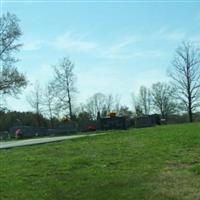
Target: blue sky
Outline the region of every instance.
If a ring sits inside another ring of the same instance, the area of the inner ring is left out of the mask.
[[[131,106],[131,92],[137,94],[139,87],[143,85],[150,87],[152,83],[159,81],[168,81],[166,70],[171,66],[171,62],[175,50],[183,40],[190,40],[198,44],[200,41],[200,2],[155,2],[136,2],[132,1],[120,2],[114,1],[106,2],[94,1],[90,2],[79,1],[74,3],[70,2],[46,1],[29,2],[23,1],[11,1],[7,0],[2,2],[2,8],[3,12],[10,12],[16,14],[21,21],[20,24],[23,34],[21,41],[24,45],[20,52],[16,55],[21,59],[18,65],[19,70],[25,73],[32,84],[38,79],[43,86],[53,76],[52,65],[56,64],[65,56],[69,57],[75,64],[75,72],[77,76],[77,87],[79,91],[77,98],[77,103],[82,102],[84,103],[87,98],[96,92],[101,92],[107,94],[119,94],[121,97],[121,103],[125,105]],[[26,98],[33,86],[30,84],[19,99],[9,98],[8,105],[10,109],[21,110],[32,110],[26,102]]]

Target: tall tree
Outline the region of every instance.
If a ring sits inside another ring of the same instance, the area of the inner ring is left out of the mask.
[[[132,111],[131,112],[127,106],[121,106],[119,110],[119,115],[124,116],[131,116],[133,114]]]
[[[142,110],[142,111],[145,115],[149,115],[150,114],[151,106],[151,93],[149,89],[144,86],[141,86],[139,92],[138,100],[138,104]]]
[[[57,99],[55,95],[54,90],[52,86],[52,84],[50,81],[46,86],[44,91],[43,94],[44,95],[42,99],[43,110],[50,120],[51,128],[54,128],[54,121],[53,121],[56,110],[56,101]]]
[[[143,110],[140,106],[139,104],[135,104],[135,115],[138,117],[140,117],[144,115]]]
[[[144,114],[144,109],[141,107],[141,103],[138,97],[134,95],[136,94],[132,93],[131,93],[132,107],[133,105],[134,114],[138,117],[145,115]]]
[[[170,71],[170,73],[169,74],[173,81],[173,85],[177,93],[177,98],[181,101],[188,113],[190,123],[191,122],[193,122],[193,112],[194,112],[196,108],[200,106],[200,49],[198,48],[193,44],[189,42],[183,42],[181,46],[178,47],[175,53],[175,56],[172,63],[173,67]]]
[[[121,109],[120,104],[120,97],[119,95],[115,95],[115,96],[111,94],[107,95],[103,95],[105,96],[104,106],[104,110],[106,113],[113,112],[119,113],[120,107]]]
[[[54,70],[55,74],[54,79],[54,88],[58,98],[59,98],[59,107],[63,109],[63,110],[67,110],[69,111],[65,114],[68,115],[69,115],[70,119],[73,119],[73,106],[75,95],[77,92],[77,90],[75,86],[75,75],[73,71],[74,69],[74,65],[69,59],[65,57],[57,66],[54,66]]]
[[[159,82],[152,85],[152,91],[151,89],[152,95],[152,102],[155,109],[157,111],[161,114],[161,117],[167,119],[168,115],[174,113],[176,110],[176,104],[174,101],[174,91],[172,87],[165,83],[164,83]]]
[[[15,56],[15,52],[19,50],[19,49],[22,45],[17,42],[22,34],[21,30],[18,23],[19,22],[18,18],[14,15],[9,13],[6,14],[1,16],[0,19],[0,72],[0,93],[3,95],[15,95],[19,93],[21,88],[26,87],[27,83],[25,76],[21,73],[19,73],[17,69],[14,65],[18,60]]]
[[[36,112],[37,120],[37,125],[39,126],[41,125],[41,121],[42,105],[42,91],[39,83],[37,82],[36,82],[33,90],[29,95],[28,97],[27,95],[27,100],[30,105],[34,110],[35,114]]]
[[[88,100],[85,107],[87,112],[94,118],[98,117],[97,116],[97,113],[99,113],[103,116],[105,116],[110,112],[114,112],[112,111],[119,113],[120,107],[120,97],[119,95],[113,96],[112,94],[106,95],[102,93],[98,92],[99,93],[96,93],[88,99]]]
[[[91,116],[95,119],[97,115],[98,111],[101,114],[103,114],[103,111],[105,111],[105,107],[106,97],[104,94],[100,93],[96,93],[91,97],[89,98],[86,104],[86,111],[91,114]]]

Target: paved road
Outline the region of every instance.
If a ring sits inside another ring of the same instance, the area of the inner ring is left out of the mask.
[[[85,137],[100,135],[107,134],[105,133],[97,133],[99,134],[83,135],[79,135],[65,136],[53,137],[49,137],[34,139],[29,139],[21,140],[6,142],[0,142],[0,149],[4,149],[16,147],[29,145],[40,144],[52,142],[54,142],[70,139]]]

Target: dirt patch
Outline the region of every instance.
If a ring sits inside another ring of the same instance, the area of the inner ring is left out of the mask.
[[[169,162],[167,163],[167,167],[165,168],[175,168],[179,169],[190,168],[196,165],[200,164],[200,161],[194,160],[192,161],[187,161],[173,162]]]
[[[163,169],[154,184],[154,194],[151,199],[164,199],[185,200],[200,200],[200,189],[199,191],[200,185],[200,176],[198,176],[188,170],[188,168],[195,165],[199,163],[200,162],[193,161],[191,162],[185,162],[173,164]]]

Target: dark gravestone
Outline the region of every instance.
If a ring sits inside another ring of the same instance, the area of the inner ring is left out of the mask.
[[[97,120],[86,120],[88,121],[84,120],[86,121],[80,121],[78,125],[79,127],[79,131],[83,131],[83,132],[87,131],[91,131],[89,130],[92,129],[93,126],[93,131],[95,128],[95,130],[99,129],[98,125]]]
[[[135,126],[136,128],[149,127],[153,126],[155,124],[153,124],[150,116],[144,116],[140,117],[136,117],[135,120]]]
[[[105,118],[100,118],[100,128],[103,130],[120,129],[125,129],[127,128],[126,123],[126,117],[103,117]]]
[[[151,122],[152,124],[156,125],[160,125],[161,123],[160,115],[158,114],[152,114],[151,116],[150,114]]]
[[[65,135],[77,133],[78,129],[78,124],[76,122],[70,121],[66,123],[59,126],[56,130],[59,132],[60,131],[64,133]]]

